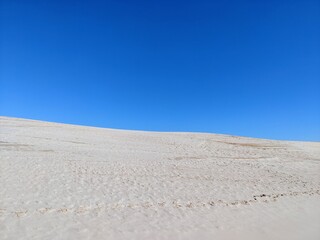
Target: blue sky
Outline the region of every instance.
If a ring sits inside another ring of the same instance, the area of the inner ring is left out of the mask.
[[[0,41],[0,115],[112,128],[164,131],[187,131],[221,133],[264,138],[320,141],[320,1],[301,0],[253,1],[165,1],[92,1],[31,1],[1,0]]]

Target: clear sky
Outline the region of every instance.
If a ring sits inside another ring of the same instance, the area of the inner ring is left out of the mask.
[[[144,1],[106,1],[44,0],[34,1],[1,0],[0,45],[0,115],[112,128],[164,131],[187,131],[219,133],[277,139],[320,141],[320,0],[216,1],[210,0],[178,1],[174,0]]]

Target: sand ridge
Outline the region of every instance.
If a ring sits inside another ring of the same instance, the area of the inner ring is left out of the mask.
[[[165,133],[106,129],[4,117],[0,117],[0,185],[0,239],[196,239],[320,239],[320,209],[320,142],[296,142],[267,140],[215,134],[185,133]]]

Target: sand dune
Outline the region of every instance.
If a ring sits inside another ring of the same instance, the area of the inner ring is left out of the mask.
[[[277,141],[213,134],[185,133],[166,133],[116,130],[60,124],[20,119],[0,117],[0,222],[0,239],[190,239],[320,239],[320,143]]]

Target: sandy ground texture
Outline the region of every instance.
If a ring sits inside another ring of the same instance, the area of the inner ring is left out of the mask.
[[[213,134],[185,133],[167,133],[115,130],[0,117],[0,239],[98,239],[288,239],[320,239],[320,143],[277,141]]]

